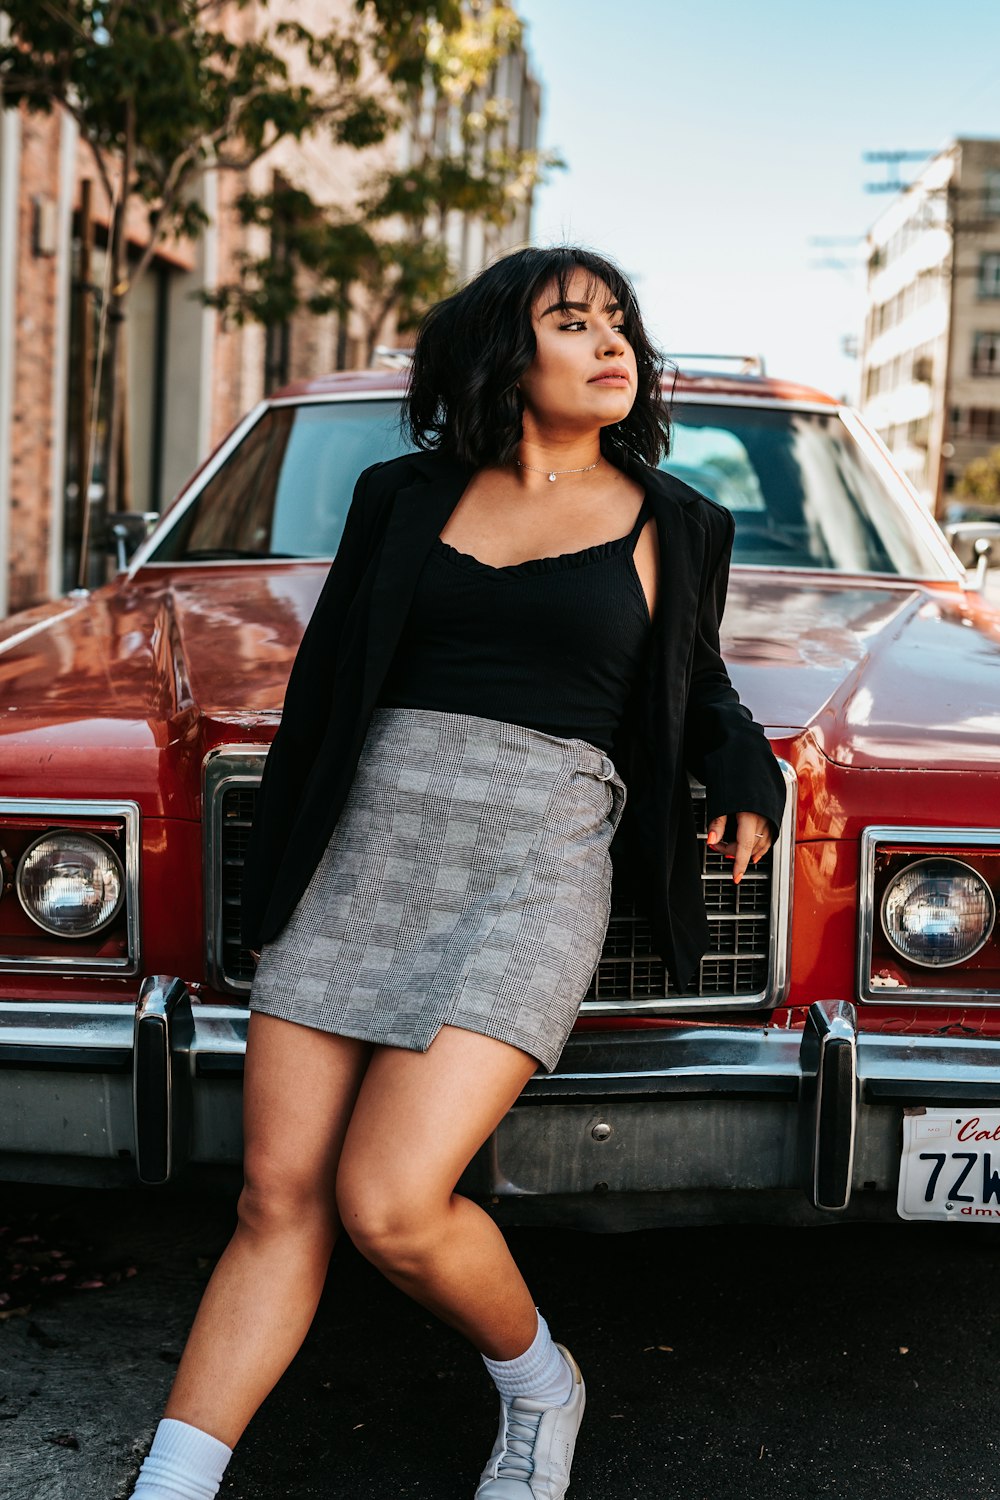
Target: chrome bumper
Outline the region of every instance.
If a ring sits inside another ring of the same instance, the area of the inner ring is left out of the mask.
[[[925,1104],[988,1105],[1000,1104],[1000,1042],[960,1035],[920,1036],[858,1033],[854,1005],[831,1000],[812,1005],[802,1031],[741,1024],[701,1024],[669,1030],[578,1032],[571,1037],[554,1074],[537,1073],[461,1179],[460,1188],[490,1205],[504,1222],[562,1222],[599,1227],[754,1218],[892,1217],[904,1106]],[[163,1184],[201,1168],[231,1168],[238,1180],[242,1149],[242,1073],[249,1011],[242,1007],[193,1003],[180,980],[153,975],[144,982],[136,1005],[0,1002],[0,1177],[37,1181],[108,1180]]]

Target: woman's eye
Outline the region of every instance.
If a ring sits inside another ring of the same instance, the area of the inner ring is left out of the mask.
[[[560,329],[567,330],[576,327],[581,327],[585,326],[585,320],[576,320],[568,325],[560,325]],[[624,334],[625,330],[625,325],[617,325],[612,331]]]

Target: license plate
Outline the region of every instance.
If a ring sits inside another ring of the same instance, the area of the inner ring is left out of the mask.
[[[903,1144],[896,1211],[904,1219],[1000,1224],[1000,1109],[964,1111],[956,1108],[931,1107],[905,1109],[903,1123]]]

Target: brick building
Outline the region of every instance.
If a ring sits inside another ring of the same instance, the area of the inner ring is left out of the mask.
[[[308,189],[315,199],[351,212],[362,180],[380,164],[406,166],[430,133],[442,150],[455,142],[459,110],[425,95],[411,119],[382,143],[362,151],[315,142],[281,142],[245,173],[205,172],[198,189],[210,223],[198,241],[164,244],[130,295],[125,331],[125,360],[129,393],[127,499],[129,509],[160,512],[223,434],[267,391],[286,380],[367,364],[373,340],[371,310],[356,292],[342,328],[337,315],[297,315],[270,333],[258,324],[224,327],[221,317],[192,294],[233,278],[239,253],[269,254],[268,231],[240,225],[234,202],[246,187],[266,192],[277,174]],[[104,248],[111,211],[89,152],[70,116],[0,108],[0,617],[64,593],[78,582],[81,502],[79,476],[81,387],[87,351],[81,349],[80,230],[84,183],[89,181],[94,241],[89,284],[100,288],[108,270]],[[457,212],[427,232],[442,233],[460,281],[505,248],[530,241],[531,193],[513,223],[498,231]],[[504,140],[513,147],[535,148],[541,95],[523,51],[505,58],[481,93],[511,100]],[[233,9],[231,32],[246,35],[288,13],[318,29],[338,10],[354,12],[349,0],[280,0],[265,11]],[[130,258],[137,259],[144,245],[144,221],[139,214],[129,226]],[[391,313],[378,330],[378,343],[400,343]]]

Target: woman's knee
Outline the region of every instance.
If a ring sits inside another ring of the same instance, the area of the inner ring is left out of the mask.
[[[443,1213],[447,1208],[447,1201],[440,1204],[435,1196],[402,1185],[397,1177],[387,1178],[379,1175],[377,1168],[367,1169],[364,1164],[349,1161],[341,1165],[336,1184],[336,1205],[341,1223],[358,1250],[376,1265],[404,1270],[410,1267],[415,1269],[426,1260],[440,1234]]]
[[[332,1186],[297,1174],[288,1168],[266,1163],[244,1162],[244,1184],[237,1201],[237,1215],[240,1228],[261,1235],[310,1233],[333,1243],[339,1228],[339,1216]]]

